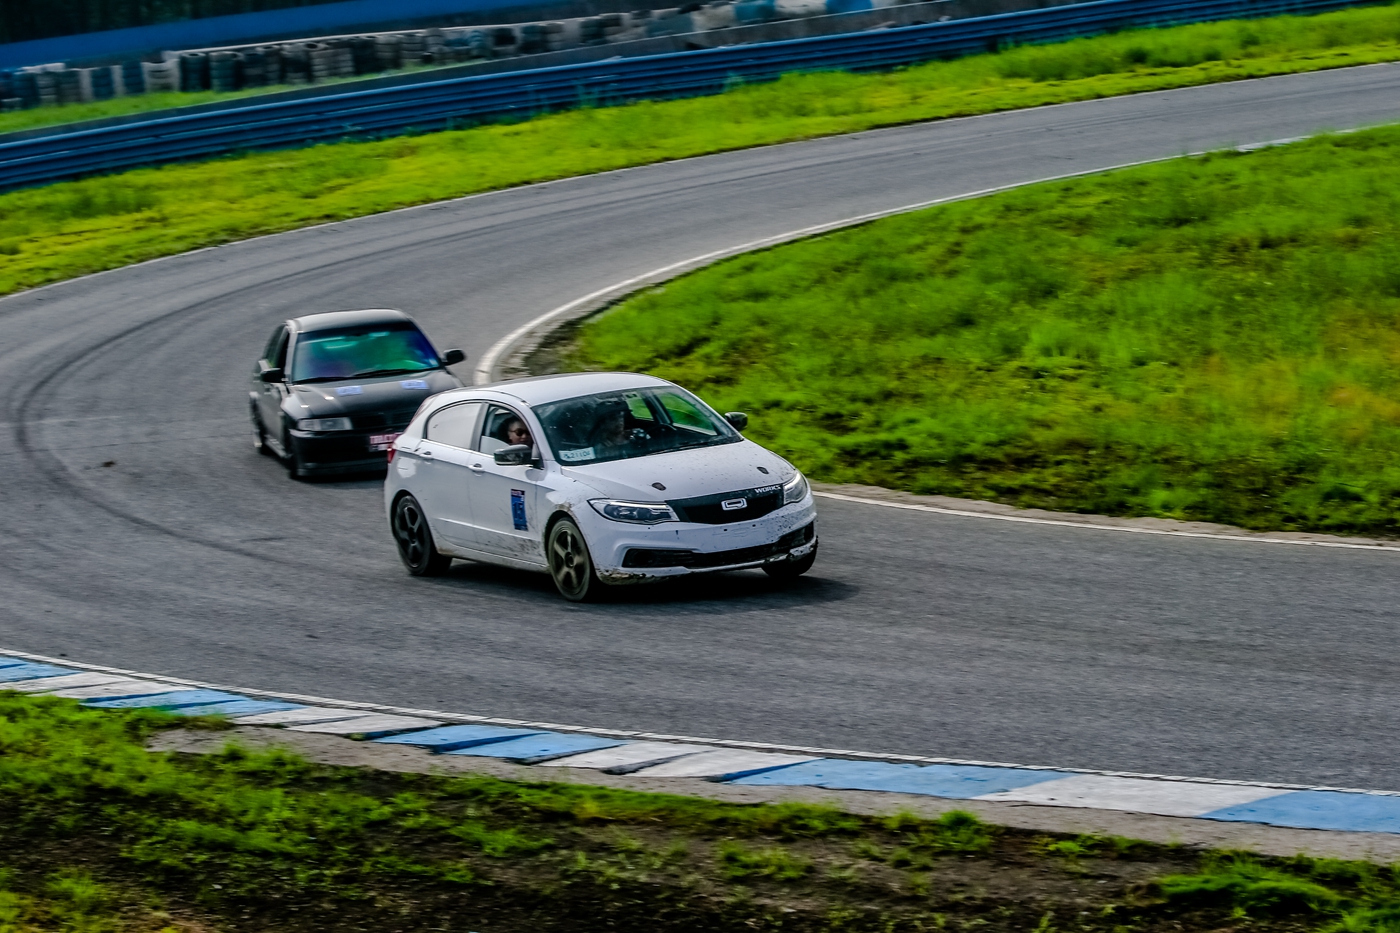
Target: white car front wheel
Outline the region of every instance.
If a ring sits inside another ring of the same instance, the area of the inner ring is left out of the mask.
[[[550,528],[546,547],[551,575],[558,590],[563,597],[572,602],[583,602],[596,598],[603,585],[594,571],[590,553],[579,527],[571,519],[562,518]]]

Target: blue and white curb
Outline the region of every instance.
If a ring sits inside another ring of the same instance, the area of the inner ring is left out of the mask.
[[[224,715],[234,724],[355,737],[385,744],[414,746],[446,755],[497,759],[544,768],[564,767],[660,778],[695,778],[741,786],[794,786],[897,793],[950,799],[1007,802],[1030,805],[1108,810],[1306,829],[1400,834],[1400,793],[1324,787],[1222,781],[786,747],[519,722],[220,687],[10,652],[0,658],[0,690],[76,699],[88,707],[111,709],[158,708],[182,715]]]

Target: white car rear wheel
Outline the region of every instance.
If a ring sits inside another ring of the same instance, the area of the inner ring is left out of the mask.
[[[550,530],[546,546],[551,575],[558,590],[563,597],[572,602],[583,602],[596,598],[603,585],[594,571],[590,553],[582,534],[577,525],[571,519],[565,518],[558,521]]]
[[[440,576],[451,566],[452,558],[437,551],[426,516],[416,499],[411,495],[404,495],[395,504],[392,517],[391,526],[402,562],[413,576]]]

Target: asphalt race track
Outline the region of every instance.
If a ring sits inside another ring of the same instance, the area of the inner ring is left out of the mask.
[[[1400,790],[1400,681],[1394,675],[1400,554],[1159,537],[913,513],[833,501],[822,502],[822,557],[810,576],[784,590],[754,571],[622,593],[610,605],[566,605],[545,578],[460,562],[444,580],[412,580],[396,560],[375,481],[298,483],[253,450],[246,413],[248,372],[273,324],[294,314],[349,307],[397,307],[416,315],[439,346],[467,349],[464,379],[489,345],[523,322],[585,293],[684,258],[791,229],[963,192],[1214,147],[1261,142],[1400,119],[1400,66],[1388,65],[1191,89],[881,131],[698,159],[502,192],[207,250],[0,300],[0,389],[7,449],[0,456],[0,647],[253,688],[608,728],[1023,763]]]

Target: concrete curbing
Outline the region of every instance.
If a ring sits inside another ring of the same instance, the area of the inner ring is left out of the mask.
[[[527,774],[538,767],[565,768],[666,780],[694,779],[740,787],[808,788],[1097,811],[1107,811],[1333,832],[1400,834],[1400,792],[1206,779],[785,746],[525,722],[219,686],[6,650],[0,656],[0,688],[35,696],[65,696],[98,709],[160,708],[182,715],[224,715],[237,725],[361,739],[375,744],[410,747],[443,755],[494,759],[524,766]]]

